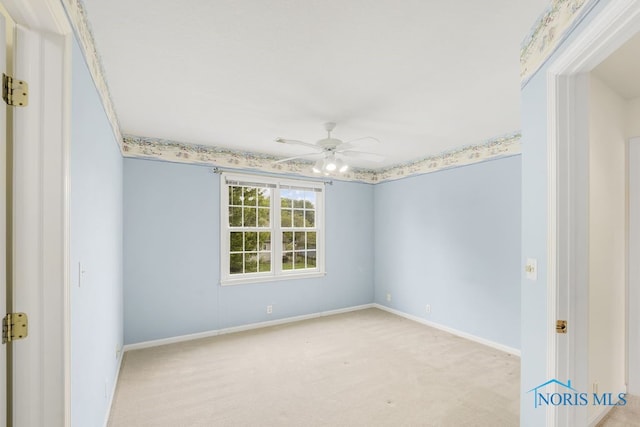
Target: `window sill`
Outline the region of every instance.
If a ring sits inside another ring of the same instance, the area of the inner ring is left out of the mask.
[[[238,278],[231,278],[221,279],[220,284],[222,286],[229,286],[245,284],[252,284],[270,282],[275,282],[299,279],[317,278],[326,276],[326,272],[309,272],[307,273],[297,273],[285,274],[277,276],[272,275],[268,276],[262,276]]]

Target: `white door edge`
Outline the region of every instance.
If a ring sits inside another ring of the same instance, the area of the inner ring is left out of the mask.
[[[627,285],[627,314],[626,318],[627,330],[626,344],[627,348],[626,378],[627,384],[627,392],[636,395],[640,395],[640,365],[633,362],[640,360],[640,265],[637,261],[640,257],[640,137],[630,138],[628,156],[629,165],[628,174],[629,207],[628,216],[629,220],[627,264],[628,268]]]
[[[30,106],[17,113],[14,123],[16,139],[20,144],[16,165],[16,185],[22,186],[15,196],[14,211],[20,219],[14,227],[15,241],[15,277],[19,282],[15,299],[16,311],[26,307],[30,318],[30,337],[14,345],[15,360],[21,360],[14,373],[14,382],[18,385],[14,392],[14,425],[49,426],[69,426],[71,422],[70,369],[69,274],[68,270],[69,248],[69,212],[68,205],[70,118],[71,27],[61,2],[57,0],[3,0],[4,5],[18,25],[18,34],[21,40],[16,44],[16,75],[30,83]]]
[[[0,242],[6,242],[6,215],[7,191],[6,169],[7,165],[6,158],[6,138],[2,137],[0,141]],[[0,424],[6,420],[7,400],[6,389],[7,385],[6,354],[6,345],[2,345],[0,352]],[[6,244],[1,244],[0,249],[0,316],[4,316],[6,308]],[[6,24],[4,15],[0,14],[0,67],[3,72],[6,72]],[[0,133],[5,136],[6,126],[6,104],[0,100]]]

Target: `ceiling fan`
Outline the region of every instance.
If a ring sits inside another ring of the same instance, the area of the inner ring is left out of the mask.
[[[350,167],[342,157],[362,158],[369,161],[380,162],[384,160],[384,157],[378,154],[356,150],[356,143],[365,140],[372,140],[379,143],[380,141],[372,137],[363,137],[344,142],[342,140],[332,137],[331,133],[337,124],[332,122],[327,122],[323,126],[327,132],[327,137],[323,139],[318,140],[315,144],[302,141],[280,138],[276,138],[275,141],[281,143],[299,145],[305,146],[313,149],[313,152],[303,154],[278,160],[274,163],[282,163],[298,159],[313,159],[318,158],[312,169],[314,173],[329,175],[334,172],[345,173]]]

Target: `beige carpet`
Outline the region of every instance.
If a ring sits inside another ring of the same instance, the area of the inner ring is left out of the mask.
[[[607,415],[598,425],[598,427],[627,427],[640,426],[640,397],[636,396],[628,395],[626,396],[627,404],[624,406],[612,408]]]
[[[173,427],[210,426],[517,426],[519,422],[519,358],[376,309],[375,308],[279,326],[129,352],[125,354],[108,426],[169,426]]]

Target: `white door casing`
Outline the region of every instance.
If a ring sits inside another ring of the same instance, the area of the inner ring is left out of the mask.
[[[588,390],[588,241],[588,178],[589,174],[588,133],[588,73],[599,63],[640,30],[640,2],[632,0],[617,0],[606,5],[582,32],[565,46],[564,50],[549,67],[547,73],[548,93],[548,249],[548,348],[547,369],[549,377],[571,379],[578,388]],[[575,406],[559,407],[550,406],[548,410],[547,425],[569,426],[590,424],[586,410]],[[568,319],[568,333],[564,335],[555,334],[555,319]]]

